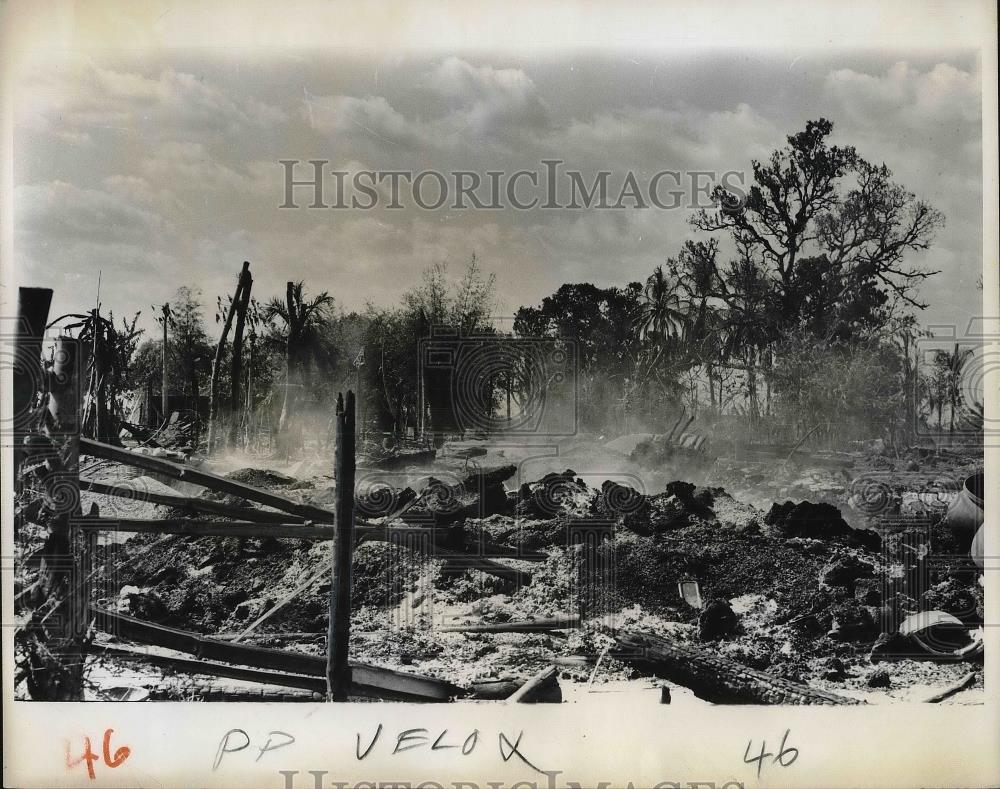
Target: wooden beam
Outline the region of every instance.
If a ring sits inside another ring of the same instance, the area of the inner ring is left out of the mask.
[[[622,632],[615,637],[616,643],[609,655],[659,677],[691,689],[698,698],[715,703],[742,704],[820,704],[826,705],[861,704],[865,702],[825,691],[769,674],[689,644],[644,632]]]
[[[187,518],[153,519],[102,518],[81,517],[74,520],[75,525],[86,531],[116,531],[126,533],[176,534],[198,537],[209,536],[226,537],[263,538],[269,537],[320,540],[334,539],[334,527],[327,525],[311,525],[304,523],[262,523],[243,521],[230,521],[202,520]]]
[[[569,629],[577,629],[580,625],[580,617],[576,615],[568,616],[503,622],[501,623],[474,623],[443,626],[434,629],[439,632],[500,633],[507,632],[542,632],[550,630]]]
[[[506,566],[486,558],[435,546],[434,557],[447,560],[452,569],[475,569],[512,582],[520,586],[528,585],[533,580],[530,572]]]
[[[80,479],[80,488],[97,494],[134,500],[232,518],[265,523],[285,523],[289,522],[304,523],[306,519],[282,512],[272,512],[249,507],[234,506],[199,498],[140,490],[99,481]]]
[[[90,650],[96,655],[122,660],[136,661],[166,668],[175,671],[221,677],[251,682],[303,689],[325,694],[325,681],[319,677],[235,666],[223,663],[176,656],[163,655],[135,649],[91,645]]]
[[[534,675],[506,700],[510,703],[524,703],[555,702],[561,701],[561,691],[558,684],[557,671],[556,666],[548,666]]]
[[[328,510],[294,501],[288,498],[241,483],[216,474],[151,456],[140,454],[89,439],[80,438],[81,453],[162,474],[174,479],[199,485],[209,489],[233,495],[317,522],[334,523],[334,514]]]
[[[346,401],[338,394],[334,458],[336,533],[332,558],[326,671],[329,701],[347,701],[351,680],[351,668],[348,660],[351,611],[352,573],[354,538],[354,498],[356,461],[355,454],[355,399],[353,391],[348,391]]]
[[[253,522],[202,520],[186,518],[160,519],[143,519],[78,517],[73,519],[73,525],[85,531],[116,531],[124,533],[177,534],[195,537],[279,538],[286,539],[330,540],[335,538],[335,527],[327,525],[311,525],[307,523],[259,523]],[[445,560],[467,569],[476,569],[499,577],[526,583],[530,582],[531,573],[496,563],[492,558],[507,558],[528,561],[545,561],[545,554],[505,555],[490,557],[475,553],[442,548],[434,542],[439,535],[433,527],[398,527],[357,525],[353,532],[355,538],[401,544],[413,550],[423,550],[431,556]],[[428,538],[423,540],[413,540],[415,536]]]
[[[970,687],[975,683],[977,676],[977,672],[973,671],[963,676],[960,680],[941,691],[923,700],[926,703],[939,703],[962,691]]]
[[[200,659],[211,660],[316,677],[325,678],[327,661],[323,657],[271,649],[243,644],[235,644],[191,632],[156,624],[100,608],[92,608],[97,627],[118,637],[146,644],[159,646],[194,655]],[[359,663],[352,663],[352,692],[419,701],[447,701],[461,693],[461,689],[445,681]]]

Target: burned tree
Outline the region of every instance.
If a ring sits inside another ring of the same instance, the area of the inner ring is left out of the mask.
[[[249,271],[249,263],[245,261],[244,266],[245,276],[244,287],[234,305],[237,312],[236,327],[235,325],[231,365],[230,408],[231,418],[229,439],[231,444],[235,442],[241,405],[241,387],[243,372],[243,340],[248,318],[248,313],[251,303],[252,276]],[[251,322],[251,330],[256,322],[254,318]],[[241,272],[241,280],[244,278]]]
[[[142,330],[136,329],[139,313],[129,323],[123,319],[120,330],[115,328],[113,314],[106,318],[101,316],[99,306],[87,314],[68,314],[56,319],[51,326],[69,318],[77,321],[63,326],[64,331],[79,329],[78,337],[82,372],[86,382],[83,386],[83,412],[81,418],[81,429],[84,435],[103,442],[119,443],[119,435],[124,423],[121,407],[121,397],[130,386],[129,370]]]
[[[219,307],[223,317],[223,329],[213,357],[210,386],[208,450],[213,451],[219,435],[219,385],[227,339],[235,316],[239,314],[233,349],[233,375],[231,381],[231,389],[232,395],[228,418],[233,419],[238,410],[239,374],[242,362],[237,363],[237,356],[242,350],[242,335],[252,278],[249,271],[249,262],[245,261],[238,277],[237,289],[223,310],[220,298]],[[221,317],[217,313],[216,320]]]
[[[305,372],[311,361],[325,368],[327,360],[319,330],[329,317],[329,312],[334,300],[326,291],[307,301],[305,295],[303,282],[288,282],[286,287],[286,296],[284,301],[274,298],[265,307],[265,320],[280,319],[284,326],[283,341],[285,352],[285,378],[283,403],[278,424],[279,441],[287,451],[290,441],[289,433],[294,429],[297,409],[305,382]]]

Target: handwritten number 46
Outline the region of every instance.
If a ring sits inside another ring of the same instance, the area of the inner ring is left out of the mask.
[[[67,768],[74,767],[82,762],[86,762],[89,778],[95,779],[94,763],[101,758],[93,752],[90,737],[84,737],[84,751],[81,757],[73,759],[70,753],[70,741],[65,741],[66,763]],[[103,761],[110,768],[115,768],[121,765],[130,755],[131,749],[126,746],[118,747],[112,757],[111,748],[111,736],[114,729],[108,729],[104,732],[103,743]]]
[[[766,751],[766,741],[762,741],[759,754],[755,756],[749,756],[753,743],[752,738],[748,743],[744,756],[744,764],[750,764],[757,763],[757,775],[760,776],[765,759],[773,758],[772,764],[777,764],[783,767],[787,767],[794,763],[799,754],[799,749],[792,747],[785,747],[790,730],[786,730],[782,738],[780,747],[777,755]]]

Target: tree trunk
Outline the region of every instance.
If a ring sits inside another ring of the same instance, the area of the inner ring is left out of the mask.
[[[240,277],[240,298],[233,303],[237,312],[237,318],[233,342],[231,372],[230,424],[229,429],[229,440],[231,444],[235,443],[240,418],[241,406],[241,389],[243,370],[242,352],[243,348],[243,338],[252,285],[252,277],[249,270],[249,262],[245,260]]]
[[[209,418],[207,448],[208,452],[212,452],[218,439],[219,431],[218,419],[219,381],[223,356],[227,339],[231,328],[234,315],[240,303],[245,282],[244,275],[249,264],[245,262],[239,276],[236,291],[226,312],[223,328],[215,352],[212,365],[210,384]]]
[[[161,422],[165,423],[169,419],[168,382],[168,326],[170,315],[170,309],[169,304],[162,305],[162,330],[161,365]]]
[[[297,333],[297,321],[298,313],[295,295],[295,287],[293,282],[289,281],[286,285],[286,307],[288,318],[288,337],[286,343],[285,363],[286,371],[283,403],[278,422],[278,446],[287,454],[291,438],[285,435],[289,428],[294,413],[295,385],[294,377],[296,371]]]

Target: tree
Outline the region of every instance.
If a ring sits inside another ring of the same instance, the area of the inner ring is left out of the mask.
[[[778,308],[775,333],[798,322],[810,305],[803,295],[823,293],[822,308],[853,314],[856,321],[879,323],[878,311],[888,304],[925,308],[913,293],[917,285],[937,272],[914,268],[903,261],[908,252],[927,249],[944,221],[943,214],[892,181],[892,173],[886,165],[874,165],[864,160],[852,146],[840,147],[827,142],[834,124],[823,118],[807,122],[805,130],[788,137],[785,148],[774,151],[767,162],[752,161],[754,182],[745,199],[718,185],[713,191],[715,210],[701,210],[691,219],[694,226],[702,231],[728,233],[739,258],[754,262],[773,287]]]
[[[635,395],[635,381],[643,345],[638,329],[643,303],[643,285],[634,282],[622,288],[600,288],[590,283],[564,284],[551,296],[546,296],[538,307],[521,307],[516,313],[513,327],[516,336],[523,339],[540,338],[560,338],[575,345],[578,368],[575,372],[581,418],[592,429],[603,427],[613,412]],[[545,384],[527,378],[532,366],[526,363],[514,377],[515,392],[520,395]]]
[[[372,415],[380,432],[401,433],[409,426],[422,427],[429,413],[436,414],[438,423],[434,428],[439,437],[452,426],[453,406],[450,379],[451,371],[439,366],[428,372],[419,361],[421,343],[432,336],[432,332],[447,331],[453,334],[456,343],[466,343],[468,347],[496,334],[492,319],[495,309],[495,277],[482,272],[477,257],[473,255],[459,280],[450,279],[446,264],[437,264],[424,271],[421,284],[405,293],[400,308],[387,309],[368,306],[364,336],[365,359],[364,374],[366,396],[361,407]]]
[[[232,375],[230,381],[230,422],[238,411],[240,382],[242,366],[242,341],[252,280],[249,270],[249,262],[245,261],[238,277],[236,291],[224,307],[220,296],[216,316],[216,322],[222,322],[223,326],[219,341],[216,346],[211,371],[209,419],[208,449],[211,453],[218,436],[219,422],[220,381],[227,341],[234,317],[238,316],[232,354]],[[227,438],[231,437],[231,432],[227,430]]]
[[[962,389],[963,378],[967,364],[973,357],[975,353],[973,348],[961,348],[957,342],[951,353],[943,352],[943,362],[947,371],[946,378],[946,396],[949,407],[949,435],[954,436],[956,417],[964,399]]]
[[[160,386],[163,394],[182,395],[186,402],[186,406],[196,416],[200,415],[201,381],[210,374],[210,360],[213,354],[205,329],[200,305],[198,301],[199,292],[183,286],[175,292],[166,317],[170,333],[166,356],[166,381],[163,381],[163,339],[148,339],[138,346],[131,364],[129,376],[132,386],[148,383]],[[171,414],[165,413],[162,418],[167,419]]]
[[[282,327],[279,331],[285,350],[285,382],[283,403],[278,425],[279,436],[283,437],[285,449],[290,447],[287,434],[296,415],[296,407],[305,386],[305,372],[312,363],[322,370],[331,368],[330,351],[323,345],[320,329],[329,319],[334,299],[325,291],[307,301],[303,281],[295,282],[289,281],[286,286],[285,301],[273,297],[265,306],[264,317],[266,321],[281,320]]]
[[[177,290],[171,306],[170,324],[172,329],[172,340],[169,351],[169,356],[174,373],[180,376],[182,383],[182,390],[186,395],[187,407],[200,417],[201,413],[201,381],[210,371],[209,363],[212,353],[205,330],[199,299],[200,291],[183,286]]]
[[[640,381],[657,369],[661,360],[668,359],[678,351],[688,338],[689,316],[681,299],[679,285],[675,278],[665,274],[662,266],[657,266],[645,283],[639,310],[635,320],[639,338],[652,349],[652,357],[648,362],[647,370]]]

